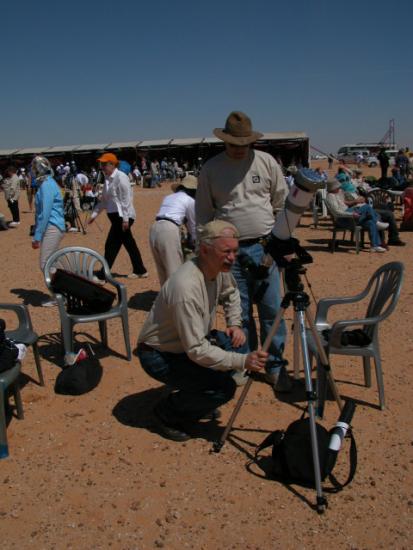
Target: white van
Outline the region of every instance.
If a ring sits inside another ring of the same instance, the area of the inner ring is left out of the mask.
[[[395,157],[396,157],[398,153],[398,149],[389,149],[384,151],[389,158],[389,162],[390,166],[394,166],[395,162]],[[367,159],[367,163],[369,167],[374,167],[379,165],[379,161],[376,155],[372,155],[374,156],[369,156]]]

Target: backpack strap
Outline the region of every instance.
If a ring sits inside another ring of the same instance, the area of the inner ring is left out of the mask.
[[[351,440],[350,448],[349,453],[349,459],[350,463],[349,468],[349,473],[347,479],[344,483],[339,482],[335,476],[331,472],[328,477],[333,486],[332,488],[323,488],[324,491],[330,493],[335,493],[339,492],[352,481],[356,472],[357,466],[357,450],[356,443],[351,426],[348,430],[347,435]]]
[[[276,430],[278,431],[271,432],[260,444],[256,446],[255,453],[255,461],[258,457],[259,453],[263,450],[274,445],[279,446],[285,435],[285,432],[281,430]]]

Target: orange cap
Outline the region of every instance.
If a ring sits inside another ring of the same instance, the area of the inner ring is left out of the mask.
[[[115,154],[111,153],[104,153],[102,156],[97,159],[98,162],[107,163],[105,162],[111,163],[115,165],[118,165],[119,161]]]

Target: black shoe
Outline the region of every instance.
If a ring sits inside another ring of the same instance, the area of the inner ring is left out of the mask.
[[[202,420],[215,420],[219,419],[222,415],[221,411],[219,409],[215,409],[213,410],[201,417]]]
[[[393,239],[395,240],[390,240],[388,241],[388,245],[393,246],[404,246],[407,244],[399,239]]]
[[[180,442],[184,442],[189,440],[192,437],[182,430],[180,426],[165,423],[158,411],[157,411],[155,407],[154,411],[154,415],[156,419],[158,428],[161,434],[166,438],[175,441]]]

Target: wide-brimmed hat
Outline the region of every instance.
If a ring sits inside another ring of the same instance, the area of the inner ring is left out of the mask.
[[[187,174],[182,180],[181,180],[172,184],[171,187],[172,190],[175,191],[180,187],[184,187],[189,190],[193,190],[197,189],[198,184],[198,180],[195,176]]]
[[[327,187],[327,192],[332,192],[341,187],[341,186],[340,182],[334,179],[331,179],[326,182]]]
[[[213,131],[214,135],[223,141],[235,145],[245,146],[253,143],[264,136],[263,134],[252,129],[252,123],[250,118],[244,113],[239,111],[235,111],[230,113],[226,121],[225,128],[215,128]]]

